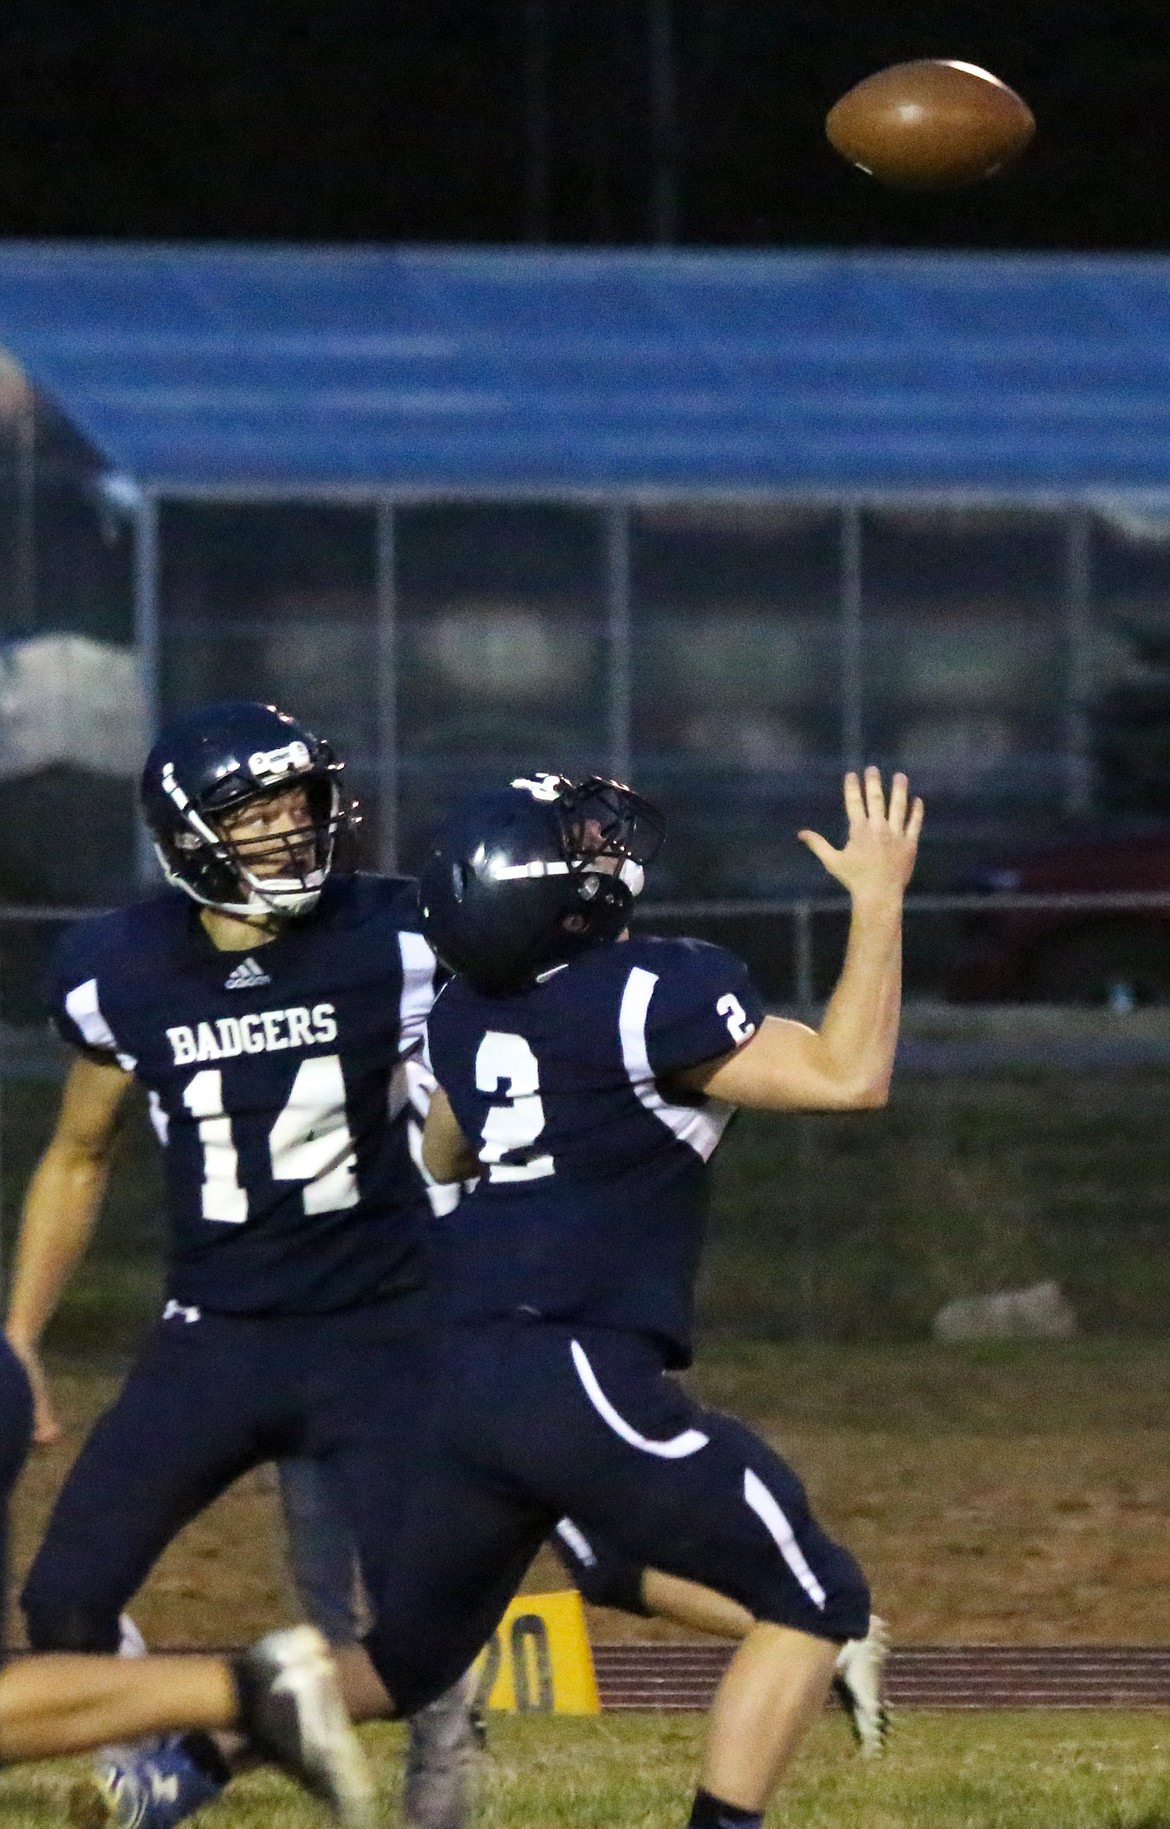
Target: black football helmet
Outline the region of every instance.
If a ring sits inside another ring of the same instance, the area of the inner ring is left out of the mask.
[[[566,960],[593,944],[616,939],[624,927],[665,831],[661,815],[648,802],[619,782],[595,776],[576,784],[560,774],[537,774],[476,798],[454,814],[442,829],[420,875],[420,906],[424,933],[443,961],[489,995],[518,991],[544,968]]]
[[[332,867],[338,837],[355,823],[356,806],[341,793],[342,766],[328,744],[291,716],[268,704],[227,700],[200,708],[165,727],[145,763],[141,784],[141,806],[166,878],[202,905],[235,915],[303,916],[314,907]],[[303,788],[310,825],[296,832],[231,843],[220,832],[220,817],[294,786]],[[278,846],[284,853],[276,872],[253,869],[262,859],[268,864]]]

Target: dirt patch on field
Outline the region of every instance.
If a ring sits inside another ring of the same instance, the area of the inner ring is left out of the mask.
[[[710,1353],[698,1381],[711,1398],[758,1420],[760,1428],[802,1470],[821,1518],[858,1555],[871,1577],[876,1602],[903,1642],[1170,1642],[1170,1419],[1170,1349],[1145,1345],[949,1354],[932,1349],[858,1352],[737,1347]],[[236,1644],[296,1614],[284,1567],[273,1479],[265,1469],[242,1480],[167,1551],[134,1605],[135,1616],[154,1644]],[[15,1547],[18,1569],[27,1565],[57,1487],[89,1424],[115,1387],[111,1377],[74,1369],[59,1372],[54,1383],[69,1430],[66,1443],[34,1456],[17,1501]],[[598,1639],[673,1635],[663,1625],[594,1609],[591,1626]],[[530,1574],[529,1587],[563,1586],[559,1565],[544,1551]]]

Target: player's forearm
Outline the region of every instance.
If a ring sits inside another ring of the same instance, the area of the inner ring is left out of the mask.
[[[902,896],[888,891],[882,895],[854,901],[845,961],[816,1038],[825,1077],[849,1091],[849,1104],[878,1105],[886,1101],[900,1026],[902,955]]]
[[[444,1185],[466,1181],[474,1178],[481,1172],[478,1158],[463,1138],[438,1137],[429,1123],[423,1134],[423,1161],[433,1180]]]
[[[479,1172],[478,1160],[475,1152],[460,1128],[444,1090],[436,1086],[432,1096],[423,1133],[422,1148],[423,1161],[430,1176],[439,1184],[449,1184],[474,1178]]]
[[[34,1174],[27,1192],[17,1244],[6,1331],[15,1346],[34,1347],[86,1249],[97,1218],[109,1171],[106,1157],[55,1150],[51,1145]]]

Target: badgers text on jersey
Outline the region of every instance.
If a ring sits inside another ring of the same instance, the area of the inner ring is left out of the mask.
[[[338,1033],[335,1006],[327,1001],[308,1007],[302,1005],[284,1009],[263,1011],[238,1017],[226,1016],[192,1025],[180,1024],[165,1030],[176,1065],[233,1058],[246,1054],[259,1054],[335,1041]]]

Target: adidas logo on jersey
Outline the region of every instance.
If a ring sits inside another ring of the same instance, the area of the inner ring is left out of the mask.
[[[263,987],[271,984],[271,978],[250,954],[231,972],[224,984],[224,990],[239,990]]]

